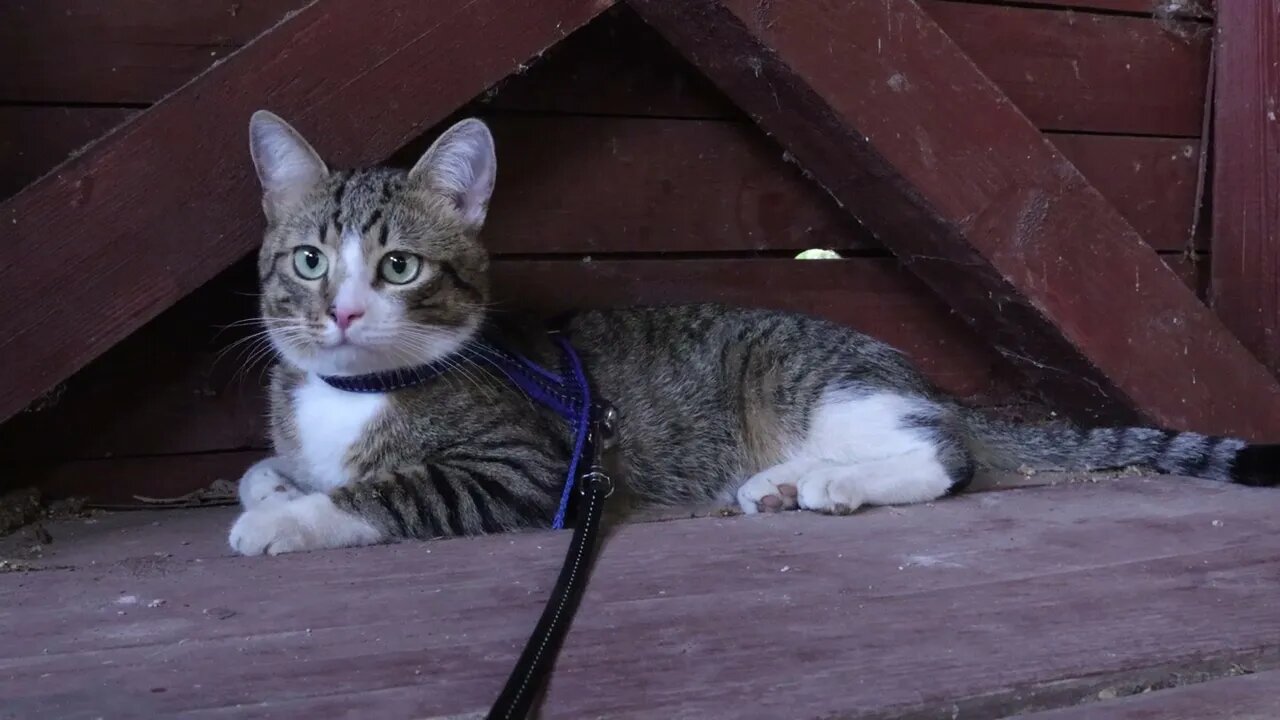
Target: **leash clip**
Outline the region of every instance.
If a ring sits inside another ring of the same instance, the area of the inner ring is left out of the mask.
[[[613,480],[603,469],[598,466],[594,466],[580,479],[579,488],[580,494],[587,495],[598,490],[603,492],[602,498],[607,498],[613,494],[615,487]]]
[[[590,429],[591,465],[589,469],[580,479],[579,490],[584,495],[597,491],[603,492],[602,498],[607,498],[612,495],[615,489],[615,483],[604,467],[604,454],[616,447],[616,436],[619,413],[612,404],[603,401],[598,404]]]

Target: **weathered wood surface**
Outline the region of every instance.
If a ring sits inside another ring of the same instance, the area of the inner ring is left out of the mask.
[[[1022,720],[1274,720],[1280,716],[1280,672],[1275,670],[1202,682],[1193,677],[1188,679],[1194,684],[1109,701],[1047,711],[1021,716]]]
[[[1199,136],[1208,66],[1209,33],[1205,27],[1189,23],[1184,37],[1168,31],[1150,19],[946,2],[925,2],[920,6],[1003,92],[1038,127],[1058,130],[1188,136]],[[885,44],[892,44],[894,31],[883,27]]]
[[[0,280],[10,304],[0,318],[0,419],[8,417],[254,247],[259,204],[247,153],[233,151],[246,146],[246,117],[264,104],[289,117],[303,132],[319,139],[336,165],[363,165],[383,158],[529,58],[595,16],[610,3],[599,0],[556,0],[552,2],[481,0],[444,6],[399,0],[336,0],[309,6],[54,173],[0,205]]]
[[[607,545],[552,682],[543,717],[685,718],[846,717],[874,718],[995,717],[1065,706],[1132,688],[1273,668],[1280,662],[1280,619],[1272,602],[1280,575],[1280,493],[1173,479],[1135,479],[971,495],[926,506],[877,510],[842,519],[803,515],[687,520],[624,527]],[[103,520],[70,533],[54,523],[47,558],[24,561],[63,569],[1,574],[0,692],[9,717],[236,717],[295,716],[429,717],[484,709],[501,685],[554,577],[567,536],[543,533],[253,559],[229,558],[222,547],[231,512],[135,513],[129,526]],[[1100,718],[1120,703],[1084,705]]]
[[[1022,6],[1002,7],[930,0],[925,8],[1039,125],[1058,129],[1152,134],[1196,134],[1204,83],[1189,81],[1204,69],[1207,34],[1188,27],[1192,40],[1185,42],[1150,18],[1053,11]],[[288,12],[306,5],[308,0],[255,0],[251,2],[180,0],[117,0],[106,4],[92,0],[13,1],[0,6],[0,67],[24,68],[0,78],[0,102],[151,104],[274,24]],[[638,109],[661,113],[735,113],[729,106],[711,104],[696,91],[706,84],[673,55],[674,63],[635,68],[636,49],[624,35],[622,45],[595,43],[596,63],[558,79],[556,94],[530,93],[525,98],[537,104],[579,103],[631,113]],[[1097,9],[1131,11],[1125,7],[1103,0]],[[1129,0],[1137,4],[1152,8],[1151,0]],[[1079,9],[1090,9],[1090,3],[1072,3]]]
[[[1258,0],[1245,3],[1224,3],[1218,15],[1214,124],[1213,215],[1213,249],[1217,262],[1212,276],[1212,305],[1239,339],[1274,372],[1280,376],[1280,117],[1280,0]]]
[[[807,180],[776,144],[750,126],[729,122],[607,117],[499,115],[486,117],[496,134],[502,174],[486,234],[493,251],[511,253],[583,253],[879,247],[823,191]],[[1054,134],[1051,139],[1157,250],[1184,250],[1194,208],[1197,142],[1173,139]],[[6,181],[29,181],[71,151],[126,117],[131,110],[0,108],[0,141],[1,195]],[[400,154],[405,159],[423,149],[419,141]]]
[[[217,481],[236,482],[250,465],[268,455],[265,439],[256,439],[257,448],[231,449],[219,448],[211,451],[80,459],[66,457],[15,465],[10,461],[0,465],[6,484],[1,489],[19,483],[37,487],[46,496],[52,498],[76,497],[107,506],[147,504],[138,498],[171,499],[208,488]],[[126,437],[117,443],[124,447],[131,448]],[[253,419],[247,414],[239,422]],[[215,432],[221,428],[215,424],[210,425]],[[196,415],[195,422],[203,420],[204,416]],[[255,408],[260,414],[264,408]]]
[[[621,118],[495,116],[487,118],[495,131],[501,174],[485,234],[490,250],[500,253],[696,252],[808,248],[861,249],[881,246],[784,156],[782,149],[755,128],[728,122]],[[1194,212],[1198,142],[1173,139],[1054,134],[1049,138],[1157,250],[1180,251],[1187,249]],[[417,142],[403,156],[407,162],[420,148]]]
[[[1003,4],[1017,6],[1041,6],[1061,8],[1067,10],[1104,10],[1150,16],[1159,15],[1169,17],[1207,18],[1213,16],[1214,0],[1171,0],[1151,2],[1153,0],[983,0],[989,4]],[[958,0],[962,2],[969,0]]]
[[[1040,127],[1068,131],[1199,136],[1204,97],[1209,35],[1202,24],[1166,25],[1147,18],[925,0],[921,6],[989,77]],[[649,31],[635,29],[635,19],[622,12],[550,52],[546,60],[526,74],[509,78],[491,104],[502,109],[693,117],[738,117],[742,113],[718,95],[705,93],[707,81]],[[636,56],[654,57],[656,61],[636,62]],[[1169,31],[1170,26],[1188,36],[1184,38]]]
[[[1196,196],[1200,143],[1194,140],[1052,133],[1045,136],[1121,214],[1152,248],[1162,251],[1186,251],[1192,244],[1191,233],[1197,208]]]
[[[74,152],[126,120],[138,111],[126,108],[77,108],[6,106],[0,105],[0,200],[7,198],[61,162]]]
[[[289,14],[312,0],[51,0],[8,0],[0,5],[0,67],[12,69],[0,75],[0,102],[146,104],[157,101],[217,61],[223,59]]]
[[[759,6],[746,0],[698,0],[681,4],[634,0],[632,5],[798,158],[801,164],[947,302],[1039,383],[1077,414],[1131,419],[1139,415],[1167,426],[1260,437],[1280,434],[1280,386],[1140,239],[1131,227],[971,63],[912,0],[887,3],[871,0],[832,5],[778,4]]]

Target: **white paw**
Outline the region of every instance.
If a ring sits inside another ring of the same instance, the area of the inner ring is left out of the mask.
[[[262,504],[245,511],[232,526],[229,537],[229,544],[234,551],[242,555],[252,556],[371,544],[384,540],[383,534],[367,522],[360,518],[337,508],[327,495],[311,494],[292,500]]]
[[[849,514],[866,502],[857,479],[849,467],[838,465],[817,465],[797,481],[798,504],[801,509],[832,514]]]
[[[736,496],[741,510],[746,514],[755,514],[761,512],[772,512],[797,509],[797,481],[810,465],[807,463],[792,461],[769,468],[751,477],[738,488]]]
[[[279,469],[281,464],[279,458],[271,457],[256,463],[247,470],[239,481],[239,498],[243,508],[250,509],[267,502],[291,500],[304,495]]]

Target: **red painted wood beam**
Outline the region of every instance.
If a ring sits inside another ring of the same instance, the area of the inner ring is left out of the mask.
[[[1045,389],[1060,406],[1089,417],[1149,421],[1172,427],[1280,438],[1280,386],[1142,240],[1117,212],[974,65],[913,0],[853,0],[803,3],[762,0],[628,0],[632,6],[786,148],[802,167],[958,312]]]
[[[1216,83],[1213,131],[1212,304],[1226,324],[1247,347],[1275,373],[1280,375],[1280,0],[1252,0],[1248,2],[1223,2],[1217,14]]]
[[[4,306],[0,316],[0,421],[6,418],[255,247],[259,240],[259,196],[247,150],[247,123],[251,112],[264,106],[283,115],[328,151],[334,164],[348,166],[378,161],[534,56],[609,7],[612,0],[319,0],[296,13],[228,59],[0,206],[0,283]]]

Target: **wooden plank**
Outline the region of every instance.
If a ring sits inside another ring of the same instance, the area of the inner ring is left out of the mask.
[[[51,103],[153,103],[283,19],[286,14],[307,5],[311,0],[111,0],[17,0],[0,4],[0,67],[23,69],[0,74],[0,100]]]
[[[484,110],[711,119],[743,119],[742,113],[674,49],[623,5],[599,18],[552,49],[524,72],[509,76],[478,104]]]
[[[42,466],[42,476],[64,472],[46,466],[73,460],[196,453],[266,447],[264,410],[266,369],[271,358],[264,337],[260,343],[246,339],[262,328],[245,324],[245,319],[257,316],[257,276],[251,260],[243,261],[116,346],[65,383],[52,407],[36,412],[21,413],[0,427],[0,462]],[[78,472],[91,475],[101,470],[79,466]]]
[[[178,497],[208,487],[216,481],[237,482],[248,467],[269,454],[266,449],[229,449],[216,452],[171,454],[131,457],[111,457],[83,460],[69,459],[41,464],[0,464],[5,477],[5,485],[35,486],[48,498],[84,497],[94,503],[113,505],[143,505],[137,496],[159,499]]]
[[[837,5],[773,4],[761,7],[745,0],[696,0],[676,6],[651,0],[630,3],[790,151],[814,178],[1004,354],[1014,360],[1065,408],[1081,416],[1148,421],[1172,427],[1261,438],[1280,434],[1280,387],[1117,213],[911,0],[863,0]]]
[[[927,13],[1022,112],[1041,128],[1060,130],[1198,137],[1200,133],[1208,68],[1209,34],[1198,26],[1189,29],[1186,37],[1170,32],[1150,19],[946,2],[921,3]]]
[[[485,236],[492,250],[502,253],[672,252],[822,248],[863,249],[880,246],[822,191],[807,180],[777,145],[754,129],[724,122],[619,118],[497,116],[489,118],[495,133],[502,173]],[[1181,251],[1187,249],[1193,216],[1198,142],[1169,139],[1054,134],[1052,141],[1157,250]],[[418,142],[402,155],[407,160],[425,148]]]
[[[1090,702],[1081,706],[1047,711],[1020,716],[1025,720],[1270,720],[1280,716],[1280,671],[1271,671],[1201,682],[1188,678],[1194,684],[1101,702]],[[1142,688],[1134,689],[1121,687],[1104,694],[1104,698],[1113,696],[1117,690],[1142,692]]]
[[[982,404],[1012,400],[1011,373],[1005,363],[890,258],[871,258],[836,261],[800,261],[785,259],[628,260],[496,260],[493,280],[502,306],[552,314],[575,308],[709,301],[772,307],[817,315],[861,329],[903,349],[944,389]],[[57,405],[39,413],[23,413],[0,427],[0,462],[45,467],[71,460],[265,448],[263,365],[241,369],[242,354],[221,352],[224,344],[235,342],[236,333],[219,336],[218,326],[232,318],[248,316],[254,278],[251,266],[243,262],[233,283],[223,280],[177,307],[70,380]],[[94,466],[79,465],[66,470],[41,470],[45,475],[81,473],[93,484]]]
[[[1280,193],[1280,120],[1280,0],[1260,0],[1252,3],[1224,3],[1218,14],[1216,98],[1214,112],[1212,242],[1215,258],[1212,294],[1214,307],[1230,329],[1273,373],[1280,373]]]
[[[1057,148],[1142,236],[1149,246],[1160,251],[1183,251],[1193,246],[1191,235],[1196,211],[1196,193],[1200,142],[1195,140],[1068,134],[1053,133],[1047,136]]]
[[[752,127],[729,122],[611,117],[536,117],[500,114],[487,117],[497,137],[502,173],[486,233],[492,250],[503,253],[565,253],[711,251],[824,248],[861,249],[880,247],[820,189],[807,180],[776,144]],[[1054,134],[1053,141],[1157,250],[1185,249],[1194,205],[1196,142],[1171,139]],[[0,128],[11,118],[19,118],[8,141],[0,140],[0,176],[21,181],[32,179],[26,168],[42,171],[126,111],[93,109],[0,108]],[[408,165],[434,135],[428,135],[396,155]],[[22,162],[15,168],[5,153]]]
[[[0,6],[0,66],[27,68],[0,78],[0,100],[44,103],[152,103],[267,29],[308,0],[119,0],[106,5],[96,0],[11,1]],[[1106,78],[1126,58],[1132,67],[1124,71],[1143,95],[1177,91],[1176,79],[1144,60],[1161,45],[1162,31],[1153,23],[1130,25],[1130,34],[1087,29],[1090,23],[1065,22],[1024,6],[1065,6],[1151,14],[1151,0],[1048,0],[1034,3],[1010,3],[1010,17],[989,32],[960,20],[957,40],[976,56],[987,73],[1014,78],[1033,100],[1033,109],[1060,123],[1064,115],[1092,114],[1091,103],[1078,93],[1083,87],[1101,106],[1129,103],[1133,98],[1114,82],[1079,83],[1069,69],[1071,59],[1094,78]],[[662,44],[637,38],[633,18],[602,24],[601,30],[583,41],[590,49],[568,74],[553,68],[538,77],[556,77],[556,84],[579,88],[579,91],[542,93],[534,87],[539,83],[514,83],[527,89],[518,94],[537,105],[564,105],[567,102],[597,108],[629,106],[628,113],[736,115],[736,111],[713,94],[704,93],[707,83]],[[1142,18],[1096,17],[1092,22],[1117,29]],[[953,15],[982,14],[985,9],[941,8],[944,23]],[[1197,86],[1187,86],[1181,102],[1192,103]],[[1174,66],[1186,59],[1164,59]],[[936,1],[930,7],[956,4]]]
[[[1212,18],[1214,3],[1210,0],[1130,0],[981,0],[987,4],[1018,6],[1040,6],[1080,11],[1099,10],[1150,16],[1181,18]],[[950,2],[969,2],[972,0],[946,0]]]
[[[1127,481],[965,496],[935,504],[831,518],[800,514],[623,526],[608,544],[552,680],[542,717],[998,717],[1073,704],[1120,685],[1167,682],[1174,675],[1274,668],[1280,643],[1280,618],[1272,609],[1280,547],[1279,495],[1265,491],[1141,477]],[[208,717],[310,716],[429,717],[480,710],[491,701],[540,609],[568,537],[542,533],[305,554],[271,560],[228,558],[220,547],[226,514],[216,523],[185,523],[141,514],[132,532],[148,536],[158,555],[133,536],[115,563],[102,556],[68,570],[1,575],[0,692],[10,713],[23,716]],[[193,559],[185,540],[213,550]],[[110,536],[96,535],[99,548],[114,548]]]
[[[815,247],[865,250],[879,245],[793,164],[785,161],[782,150],[752,125],[711,121],[554,117],[537,118],[499,116],[491,118],[502,173],[483,237],[492,251],[500,253],[624,253],[798,250]],[[426,148],[413,147],[410,156]]]
[[[1197,24],[1173,26],[1189,35],[1186,40],[1150,18],[1068,13],[1023,7],[1001,7],[927,0],[921,6],[1038,127],[1067,131],[1196,136],[1200,134],[1209,48],[1207,29]],[[524,74],[509,78],[487,102],[493,109],[734,119],[741,115],[680,56],[625,11],[604,19],[558,48]]]
[[[506,74],[517,62],[539,52],[607,7],[601,0],[494,1],[426,5],[407,0],[333,0],[308,7],[37,184],[0,205],[0,281],[11,304],[0,320],[0,376],[0,418],[6,418],[256,246],[260,202],[244,141],[246,117],[264,103],[287,116],[324,148],[336,166],[358,165],[378,161]],[[411,98],[414,102],[386,102],[386,98]]]
[[[7,198],[64,160],[73,152],[131,117],[137,111],[126,108],[81,108],[0,106],[0,200]]]

